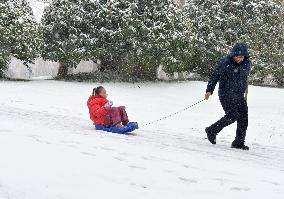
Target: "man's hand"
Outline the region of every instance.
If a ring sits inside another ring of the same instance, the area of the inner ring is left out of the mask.
[[[205,100],[208,100],[211,95],[212,95],[211,92],[207,92],[205,95]]]

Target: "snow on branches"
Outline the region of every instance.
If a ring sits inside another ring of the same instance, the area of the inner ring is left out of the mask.
[[[37,24],[36,23],[31,8],[26,0],[9,0],[5,1],[0,1],[0,12],[1,16],[0,21],[0,33],[1,31],[0,40],[0,65],[5,66],[11,55],[21,60],[26,64],[33,61],[33,60],[37,55],[39,44]]]

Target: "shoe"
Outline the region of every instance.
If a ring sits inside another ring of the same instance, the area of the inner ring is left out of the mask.
[[[116,124],[115,127],[118,128],[123,128],[124,126],[120,123],[118,124]]]
[[[207,132],[207,137],[211,144],[216,144],[216,134],[213,134],[213,133],[209,131],[209,127],[208,126],[205,130],[206,134]]]
[[[232,143],[231,148],[240,149],[245,150],[249,150],[249,147],[244,144],[239,145]]]
[[[127,126],[129,122],[130,121],[124,121],[126,122],[122,122],[123,127],[124,126]]]

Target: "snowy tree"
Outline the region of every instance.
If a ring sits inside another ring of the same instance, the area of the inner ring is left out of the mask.
[[[184,8],[185,17],[193,26],[194,36],[191,42],[194,46],[194,58],[192,61],[196,71],[205,76],[209,74],[213,66],[222,55],[226,54],[228,49],[237,41],[244,41],[249,45],[251,52],[254,67],[253,72],[254,76],[263,78],[272,71],[278,71],[283,69],[283,57],[284,53],[283,42],[283,16],[284,10],[280,3],[270,0],[265,1],[259,0],[221,0],[217,1],[207,0],[189,0]]]
[[[37,55],[38,49],[38,45],[40,41],[38,35],[37,25],[33,16],[32,10],[27,1],[25,0],[9,0],[5,1],[0,1],[0,15],[1,13],[0,22],[0,33],[1,31],[0,40],[0,75],[2,74],[6,67],[10,57],[13,56],[21,60],[26,64],[33,61],[33,60]]]
[[[141,69],[148,69],[153,76],[157,66],[163,65],[165,70],[169,72],[174,72],[184,70],[184,58],[188,53],[188,46],[185,39],[185,27],[183,22],[181,10],[180,10],[176,1],[168,0],[156,0],[154,1],[148,0],[146,1],[135,1],[132,4],[131,15],[128,27],[127,28],[131,34],[131,38],[135,38],[132,44],[132,49],[128,55],[127,60],[131,61],[130,65],[135,66],[134,69],[140,74]]]
[[[62,76],[66,75],[68,66],[72,67],[77,65],[80,60],[84,59],[101,60],[102,69],[114,69],[119,72],[142,77],[151,78],[156,78],[156,69],[159,65],[163,65],[167,70],[173,72],[183,67],[183,60],[188,52],[183,33],[184,27],[182,20],[182,14],[175,0],[158,0],[152,1],[130,0],[54,0],[45,11],[42,21],[42,31],[44,43],[42,50],[42,56],[46,59],[60,62],[61,66],[58,75]]]
[[[181,13],[175,1],[169,0],[142,1],[140,0],[102,0],[97,2],[101,5],[92,13],[97,13],[92,17],[93,22],[88,24],[95,24],[93,28],[93,38],[97,39],[96,54],[99,59],[110,68],[114,68],[120,71],[137,77],[152,78],[156,78],[156,69],[159,65],[163,65],[168,70],[182,66],[183,50],[185,46],[183,36],[184,27],[182,21]]]
[[[42,21],[41,32],[43,37],[42,56],[45,59],[55,61],[60,63],[60,67],[58,73],[58,77],[65,77],[68,71],[68,67],[76,67],[79,62],[86,59],[90,58],[88,48],[91,45],[95,44],[85,33],[89,27],[87,26],[92,26],[92,24],[88,24],[84,19],[86,16],[91,14],[90,10],[90,6],[93,2],[89,0],[55,0],[45,9]]]
[[[103,71],[106,69],[117,69],[118,61],[122,54],[123,49],[116,47],[118,37],[116,37],[120,32],[120,26],[124,25],[122,20],[127,13],[125,10],[128,6],[127,2],[114,0],[97,0],[88,6],[88,15],[86,12],[83,19],[86,24],[87,24],[83,31],[88,36],[88,40],[86,43],[87,51],[89,52],[89,56],[93,59],[100,60],[100,70]]]

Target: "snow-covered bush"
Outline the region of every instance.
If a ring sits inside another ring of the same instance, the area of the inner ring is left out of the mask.
[[[221,56],[226,54],[228,49],[237,41],[243,41],[247,43],[250,49],[253,65],[253,76],[261,79],[265,77],[273,71],[277,73],[276,71],[283,70],[283,60],[284,52],[283,41],[284,37],[283,30],[283,16],[284,10],[280,3],[270,0],[265,1],[261,0],[222,0],[218,1],[206,0],[189,0],[184,8],[184,13],[186,18],[193,26],[194,37],[191,42],[194,46],[194,58],[191,63],[194,65],[195,71],[203,75],[208,75],[214,65]]]
[[[4,71],[11,56],[15,57],[23,61],[27,65],[28,63],[33,61],[36,56],[38,51],[39,41],[38,36],[37,25],[33,16],[32,10],[27,1],[25,0],[8,0],[0,2],[0,39],[0,76],[2,76]]]

